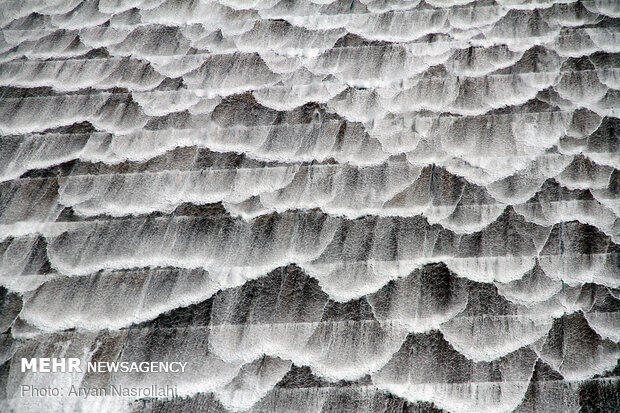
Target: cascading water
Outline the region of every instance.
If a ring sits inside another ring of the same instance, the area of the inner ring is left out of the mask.
[[[620,1],[609,0],[5,0],[0,6],[0,407],[2,412],[529,412],[620,412]],[[106,371],[86,366],[122,362],[185,363],[182,371]],[[83,369],[51,373],[24,369],[23,360],[77,359]],[[174,396],[155,392],[174,385]],[[151,393],[122,393],[151,388]]]

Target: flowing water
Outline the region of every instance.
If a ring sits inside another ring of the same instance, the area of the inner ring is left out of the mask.
[[[5,412],[498,412],[620,412],[620,1],[607,0],[5,0],[0,6],[0,411]],[[184,373],[78,371],[51,374],[21,370],[22,358],[78,358],[84,367],[89,362],[187,362]],[[178,397],[69,394],[69,389],[145,388],[174,385]],[[24,386],[62,389],[54,396],[24,394]]]

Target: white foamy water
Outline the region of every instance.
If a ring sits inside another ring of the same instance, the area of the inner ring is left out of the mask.
[[[163,412],[561,412],[620,411],[618,369],[620,350],[620,2],[612,0],[249,0],[7,0],[0,9],[0,412]],[[83,362],[187,361],[184,373],[92,372],[51,374],[20,371],[22,357],[75,357]],[[174,384],[178,398],[104,394],[80,398],[67,393],[70,388],[145,388]],[[63,395],[39,397],[21,394],[23,385],[64,389]]]

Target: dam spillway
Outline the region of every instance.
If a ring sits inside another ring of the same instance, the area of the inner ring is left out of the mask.
[[[620,408],[620,3],[615,0],[293,0],[7,0],[0,5],[0,412],[45,412],[421,412],[619,412]],[[98,363],[186,363],[182,372],[87,370],[86,365]],[[78,359],[83,371],[46,373],[25,370],[21,361],[44,358]],[[112,389],[162,389],[174,385],[174,398],[151,393],[114,393]],[[71,389],[106,389],[87,395]],[[31,393],[48,388],[58,394]]]

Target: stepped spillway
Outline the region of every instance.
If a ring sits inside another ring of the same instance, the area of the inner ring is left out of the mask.
[[[620,1],[604,0],[6,0],[0,6],[0,412],[80,412],[430,412],[620,412]],[[83,371],[48,373],[23,370],[22,359],[72,358],[82,363],[183,362],[183,372]],[[175,394],[114,394],[110,389],[159,389],[174,386]],[[61,390],[55,395],[33,395],[27,388]],[[101,394],[72,394],[73,389],[107,389]]]

